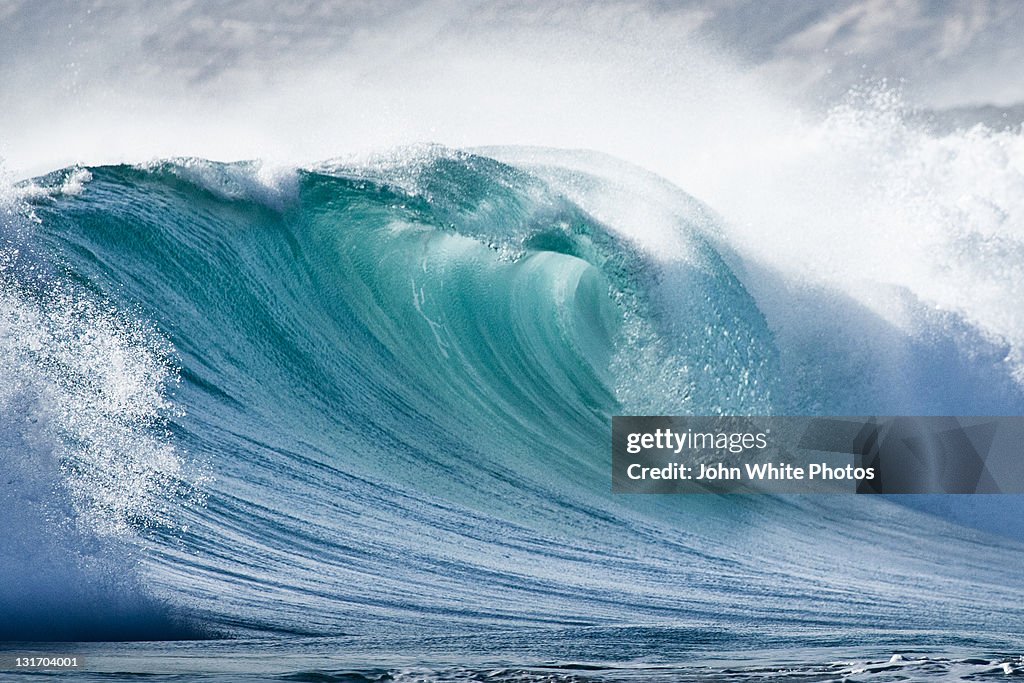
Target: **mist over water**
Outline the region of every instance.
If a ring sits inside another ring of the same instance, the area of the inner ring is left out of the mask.
[[[750,2],[688,3],[491,3],[467,2],[297,3],[271,8],[253,2],[227,2],[210,8],[186,3],[77,3],[73,8],[47,2],[12,2],[5,5],[2,24],[4,65],[0,86],[9,96],[0,122],[19,135],[4,135],[9,166],[32,175],[76,162],[92,163],[184,155],[223,159],[276,157],[303,162],[398,144],[436,142],[455,147],[486,144],[525,144],[596,149],[632,161],[685,186],[723,153],[792,129],[804,113],[814,118],[854,86],[883,78],[908,91],[913,106],[1004,105],[1024,100],[1019,78],[1020,48],[1012,29],[1022,17],[1014,2],[952,3],[941,9],[927,2],[900,2],[887,11],[874,2],[813,3],[777,13]]]

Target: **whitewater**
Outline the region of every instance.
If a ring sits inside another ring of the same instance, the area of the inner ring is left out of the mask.
[[[665,23],[611,6],[586,12],[581,28],[551,16],[512,36],[486,18],[455,29],[433,26],[436,3],[405,15],[387,38],[355,37],[340,71],[330,60],[300,73],[287,63],[246,96],[216,77],[188,104],[171,77],[164,93],[85,87],[78,106],[41,121],[21,116],[23,101],[3,113],[5,166],[0,213],[0,641],[62,642],[90,664],[80,681],[146,674],[169,680],[839,680],[974,679],[1024,672],[1020,500],[861,496],[624,496],[610,493],[611,415],[1016,415],[1024,408],[1024,134],[1018,124],[939,125],[890,82],[865,82],[815,108],[706,46],[675,43],[688,18]],[[384,63],[376,57],[422,31],[435,37]],[[58,101],[55,85],[40,87],[38,101]],[[495,34],[510,42],[490,55]]]

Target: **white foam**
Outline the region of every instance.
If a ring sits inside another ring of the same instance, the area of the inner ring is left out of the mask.
[[[84,191],[86,186],[92,179],[92,173],[87,169],[75,166],[59,172],[55,183],[44,183],[37,181],[29,181],[17,184],[7,181],[5,192],[8,204],[14,202],[46,200],[60,196],[80,196]]]
[[[254,201],[270,208],[280,210],[292,202],[298,195],[298,169],[292,165],[256,160],[230,164],[213,163],[207,160],[188,157],[176,157],[166,160],[156,159],[136,165],[140,169],[152,172],[161,171],[172,174],[195,184],[224,199]]]
[[[981,126],[937,136],[912,123],[898,96],[885,89],[868,93],[832,111],[821,120],[802,123],[749,143],[730,158],[721,158],[692,189],[725,216],[728,238],[746,257],[775,269],[794,282],[823,284],[858,301],[910,335],[919,330],[920,306],[906,307],[907,296],[925,308],[962,317],[995,344],[1008,345],[1010,370],[1024,382],[1024,312],[1018,304],[1024,294],[1024,135],[1018,130],[994,131]]]
[[[73,509],[60,511],[99,535],[119,535],[145,525],[168,523],[166,501],[188,488],[182,457],[163,435],[164,421],[175,409],[166,392],[177,381],[169,345],[151,328],[101,302],[93,300],[51,276],[42,278],[29,264],[25,251],[10,246],[0,249],[0,367],[4,368],[0,399],[4,417],[1,428],[29,452],[18,452],[19,460],[48,459],[57,464],[49,485],[66,493]]]

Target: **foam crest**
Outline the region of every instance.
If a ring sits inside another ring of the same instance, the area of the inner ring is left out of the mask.
[[[293,166],[257,160],[232,164],[217,164],[197,158],[175,158],[167,160],[155,160],[137,165],[141,169],[153,172],[165,172],[203,188],[220,198],[231,200],[250,200],[276,210],[282,209],[297,197],[298,189],[297,169]]]
[[[44,178],[31,180],[16,184],[6,182],[5,199],[0,197],[12,211],[21,202],[36,202],[56,198],[60,196],[72,197],[82,194],[86,186],[92,179],[92,173],[87,169],[75,166],[50,174]]]
[[[951,315],[975,328],[992,343],[1006,345],[1010,371],[1024,381],[1024,314],[1017,303],[1024,291],[1024,136],[1019,129],[993,130],[981,125],[938,135],[918,124],[897,93],[883,87],[857,92],[818,121],[801,122],[745,147],[742,156],[721,160],[707,178],[698,182],[698,194],[725,216],[729,241],[749,260],[779,271],[790,283],[826,287],[856,300],[908,334],[918,334],[939,315]]]

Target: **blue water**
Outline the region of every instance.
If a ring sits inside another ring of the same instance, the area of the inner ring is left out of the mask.
[[[1021,544],[875,497],[613,496],[609,488],[611,414],[819,413],[1020,412],[1024,399],[993,343],[952,317],[910,341],[851,301],[794,291],[789,304],[805,318],[777,314],[784,276],[746,260],[724,240],[714,214],[681,191],[633,170],[625,174],[658,190],[643,198],[553,152],[519,163],[515,151],[468,153],[428,147],[370,162],[268,172],[258,164],[178,160],[158,164],[67,169],[27,184],[7,203],[0,263],[0,357],[8,380],[0,394],[0,475],[4,477],[0,640],[114,641],[118,644],[3,645],[2,651],[84,652],[94,672],[304,680],[634,680],[763,679],[828,680],[1000,675],[1022,667]],[[656,204],[671,239],[656,246],[587,197]],[[846,350],[872,343],[891,356],[872,371]],[[852,341],[843,325],[870,331]]]

